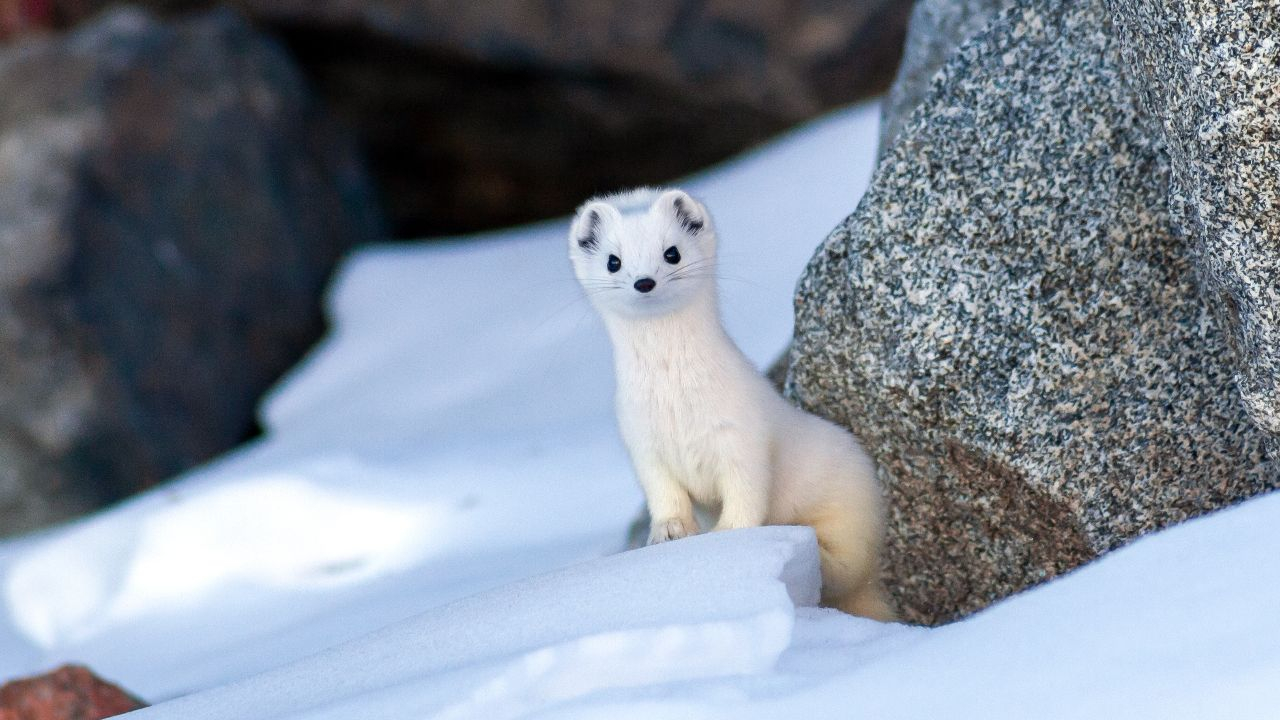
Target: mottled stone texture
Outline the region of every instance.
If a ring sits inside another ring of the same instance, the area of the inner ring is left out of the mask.
[[[1011,4],[1014,0],[917,0],[912,12],[903,57],[898,67],[896,77],[884,100],[880,133],[880,146],[882,154],[897,135],[910,114],[921,102],[930,85],[930,81],[955,50],[966,40],[985,28],[995,14],[1002,8]]]
[[[1171,164],[1170,201],[1174,230],[1190,243],[1200,275],[1204,299],[1223,328],[1236,361],[1235,383],[1252,420],[1280,441],[1280,3],[1270,0],[1108,0],[1127,63],[1133,67],[1134,84],[1150,117],[1156,118]]]
[[[0,536],[28,530],[145,488],[240,443],[255,431],[254,408],[261,393],[302,355],[323,330],[319,298],[330,270],[346,249],[381,234],[370,185],[356,156],[310,99],[304,81],[283,52],[232,12],[218,12],[167,25],[141,12],[117,11],[69,35],[20,41],[0,51],[0,460]]]
[[[1199,293],[1193,259],[1200,256],[1183,238],[1169,209],[1171,170],[1161,125],[1148,117],[1131,87],[1144,81],[1141,68],[1130,68],[1103,1],[1028,0],[995,15],[988,26],[955,51],[887,150],[861,206],[820,247],[798,286],[796,332],[787,388],[801,405],[853,428],[879,462],[891,505],[886,577],[907,620],[935,623],[952,619],[1080,564],[1138,535],[1280,485],[1280,465],[1267,451],[1266,434],[1250,421],[1236,394],[1228,339]]]

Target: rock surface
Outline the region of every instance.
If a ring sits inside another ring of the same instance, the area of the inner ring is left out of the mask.
[[[0,0],[0,41],[46,28],[52,23],[52,0]]]
[[[100,720],[129,712],[147,706],[116,686],[102,680],[84,667],[68,665],[38,677],[12,681],[0,687],[0,720]]]
[[[0,281],[0,504],[0,535],[21,532],[148,486],[240,443],[253,432],[256,398],[304,353],[322,330],[319,298],[331,268],[346,248],[381,235],[370,186],[355,154],[319,112],[285,53],[227,10],[167,26],[138,11],[116,11],[64,38],[30,39],[0,50]]]
[[[796,333],[787,387],[798,403],[853,428],[879,462],[891,505],[886,578],[908,620],[933,623],[955,618],[1082,563],[1138,535],[1280,485],[1280,462],[1267,450],[1268,437],[1245,413],[1235,388],[1229,339],[1198,291],[1192,245],[1178,232],[1178,211],[1170,211],[1171,156],[1160,124],[1134,90],[1146,84],[1142,70],[1130,67],[1102,1],[1029,0],[1000,13],[955,52],[888,148],[861,206],[820,247],[798,286]],[[911,39],[910,48],[934,48],[934,41]]]
[[[1108,0],[1128,63],[1134,68],[1145,111],[1155,119],[1171,162],[1170,204],[1175,232],[1192,245],[1205,300],[1226,333],[1236,364],[1235,382],[1251,419],[1276,439],[1272,447],[1280,451],[1280,5],[1272,0],[1242,0],[1226,3],[1213,0]]]
[[[891,143],[912,111],[919,106],[930,86],[931,80],[956,49],[965,41],[986,27],[998,11],[1011,4],[1012,0],[917,0],[909,20],[909,31],[897,73],[883,103],[880,144],[882,153]]]
[[[719,0],[651,0],[611,3],[594,0],[369,0],[229,0],[286,40],[332,107],[362,136],[400,238],[505,225],[567,213],[586,197],[608,189],[666,181],[723,159],[823,110],[884,90],[897,64],[910,0],[805,0],[734,2]],[[58,0],[60,16],[72,20],[105,4],[107,0]],[[137,0],[146,5],[171,11],[210,5],[213,0]]]

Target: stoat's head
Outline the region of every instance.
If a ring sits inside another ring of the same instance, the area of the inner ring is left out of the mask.
[[[648,316],[664,314],[715,294],[716,237],[710,216],[703,205],[681,190],[640,190],[629,193],[595,198],[580,206],[569,234],[570,256],[577,277],[590,299],[603,312],[626,316]]]

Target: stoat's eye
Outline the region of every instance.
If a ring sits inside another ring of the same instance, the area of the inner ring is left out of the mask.
[[[664,258],[668,264],[676,264],[680,262],[681,256],[676,246],[672,246],[667,248],[664,254]]]
[[[607,262],[607,268],[610,273],[615,273],[619,271],[621,267],[621,260],[615,255],[609,255]]]

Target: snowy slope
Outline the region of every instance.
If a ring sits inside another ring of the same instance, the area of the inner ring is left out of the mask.
[[[811,606],[817,601],[819,581],[815,540],[808,528],[776,528],[704,535],[686,544],[668,544],[589,562],[467,598],[280,669],[153,708],[137,717],[215,720],[255,716],[326,718],[427,716],[500,718],[515,717],[604,689],[634,689],[660,683],[755,675],[769,672],[790,642],[796,602]]]
[[[81,522],[0,545],[0,678],[33,673],[63,661],[83,662],[152,701],[167,701],[137,715],[158,718],[646,717],[1153,717],[1275,717],[1280,679],[1280,496],[1267,497],[1149,538],[1079,571],[958,624],[933,630],[886,625],[811,607],[818,585],[813,535],[804,529],[767,528],[703,536],[619,556],[625,530],[641,499],[613,425],[608,341],[572,279],[566,257],[565,220],[476,238],[368,249],[347,262],[330,295],[334,331],[264,404],[265,439],[158,490]],[[723,302],[729,331],[759,365],[770,363],[789,337],[793,284],[817,242],[854,206],[871,172],[877,110],[863,106],[843,112],[685,184],[716,213],[724,262]]]

